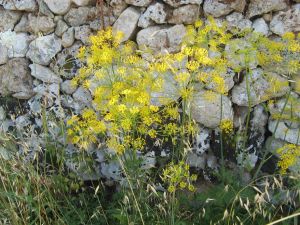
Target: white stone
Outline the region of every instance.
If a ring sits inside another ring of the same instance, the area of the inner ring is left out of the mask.
[[[7,46],[5,46],[0,43],[0,65],[5,64],[8,60],[8,49],[5,47]]]
[[[61,83],[62,81],[63,80],[52,71],[48,68],[44,66],[42,66],[38,64],[32,64],[29,66],[31,70],[31,75],[36,78],[46,83]]]
[[[30,43],[29,47],[29,51],[28,51],[26,56],[32,60],[35,63],[42,65],[49,65],[53,57],[60,51],[61,51],[61,40],[58,38],[53,34],[51,34],[51,35],[39,37]]]
[[[35,0],[1,0],[0,2],[3,6],[5,9],[10,10],[14,10],[25,11],[32,12],[36,10],[37,8],[37,4]]]
[[[242,13],[246,5],[246,1],[244,0],[234,0],[227,3],[219,1],[220,0],[205,0],[204,3],[203,8],[204,12],[206,15],[210,15],[214,17],[219,17],[227,15],[233,11],[241,12]]]
[[[138,24],[139,27],[145,28],[155,23],[159,24],[163,24],[166,23],[167,13],[165,9],[165,5],[161,3],[157,2],[154,4],[150,5],[147,9],[141,16],[139,19]]]
[[[182,25],[176,25],[171,27],[165,26],[152,26],[142,30],[137,34],[137,41],[139,48],[139,49],[143,50],[150,49],[154,54],[170,52],[170,53],[179,51],[180,49],[180,45],[182,42],[184,35],[185,37],[186,31],[184,25],[180,24]],[[147,57],[148,54],[144,54],[145,57]]]
[[[80,26],[88,23],[95,20],[96,19],[98,15],[98,11],[96,7],[80,7],[78,8],[71,8],[69,12],[64,16],[64,20],[71,26],[75,27],[76,26]]]
[[[48,34],[53,32],[55,28],[55,24],[52,18],[45,16],[35,16],[31,14],[29,14],[28,17],[28,21],[29,31],[33,33],[37,34],[40,32],[44,34]]]
[[[232,104],[230,100],[227,96],[221,95],[217,93],[203,90],[197,93],[193,98],[191,102],[190,108],[191,115],[194,120],[202,124],[206,127],[211,128],[215,128],[219,125],[221,120],[227,119],[233,121],[233,113]],[[220,104],[222,100],[222,105]],[[221,114],[222,111],[222,116]]]
[[[266,36],[269,34],[269,29],[268,25],[263,18],[259,18],[255,20],[254,19],[252,26],[252,27],[254,31],[262,34]]]
[[[229,30],[235,28],[241,30],[246,29],[250,29],[252,24],[252,23],[249,19],[245,19],[242,13],[234,12],[227,16],[226,15],[227,26]]]
[[[0,44],[1,44],[7,48],[9,58],[20,57],[25,57],[26,53],[27,53],[30,40],[30,39],[27,33],[18,33],[10,31],[5,31],[7,32],[0,33]]]
[[[44,0],[44,1],[47,5],[49,8],[54,14],[63,15],[69,11],[71,6],[71,0]]]
[[[248,74],[249,90],[250,99],[251,107],[260,103],[276,97],[280,97],[286,94],[290,89],[288,82],[286,79],[280,76],[275,73],[269,72],[264,73],[263,69],[255,69]],[[239,85],[234,86],[232,93],[232,101],[236,104],[240,106],[248,106],[249,102],[248,98],[247,85],[246,76],[243,80]],[[281,83],[280,89],[275,91],[272,87],[273,82]]]
[[[12,30],[17,22],[18,22],[21,17],[21,13],[20,12],[7,10],[3,9],[0,5],[0,32],[9,31],[7,30]]]
[[[125,0],[126,3],[129,4],[140,7],[145,7],[149,5],[152,1],[153,0]]]
[[[14,28],[14,31],[17,32],[32,32],[29,26],[28,15],[29,14],[24,14],[21,18],[21,19],[18,23]]]
[[[252,17],[259,15],[261,15],[266,13],[278,11],[287,8],[287,4],[285,0],[263,0],[265,1],[257,0],[251,0],[249,5],[248,7],[247,16],[251,18]]]
[[[200,6],[198,5],[192,4],[194,5],[184,5],[178,8],[174,9],[171,16],[169,17],[168,22],[168,23],[175,24],[192,24],[199,18],[200,12]]]
[[[201,5],[200,4],[204,1],[202,0],[162,0],[173,7],[178,7],[182,5],[193,4]]]
[[[68,26],[63,20],[59,20],[57,23],[56,29],[55,30],[55,34],[60,37],[64,34],[63,33],[67,31],[69,27]]]
[[[89,25],[82,25],[84,26],[76,27],[74,28],[75,32],[75,39],[82,41],[82,43],[86,45],[87,44],[89,43],[89,38],[92,34],[92,32]]]
[[[72,46],[75,40],[74,32],[74,28],[72,27],[68,29],[62,36],[62,44],[64,48],[68,48],[68,47]]]
[[[65,93],[69,95],[73,94],[76,91],[77,87],[76,88],[73,84],[72,86],[72,81],[70,80],[65,80],[65,81],[61,83],[61,90]]]
[[[118,17],[127,7],[128,6],[126,2],[123,0],[111,0],[109,3],[112,8],[113,14],[113,15]]]
[[[89,106],[91,104],[92,98],[92,97],[89,91],[88,90],[83,88],[84,87],[80,87],[73,93],[72,97],[73,96],[74,101],[79,103],[83,106],[81,107]]]
[[[122,13],[116,21],[113,26],[113,31],[114,33],[118,32],[122,32],[124,36],[123,35],[122,41],[125,41],[133,37],[137,30],[137,26],[139,18],[141,14],[138,10],[133,7],[129,7],[124,11]]]
[[[280,12],[276,15],[273,18],[270,24],[270,30],[274,33],[280,35],[282,35],[287,32],[299,32],[300,30],[300,7],[298,8],[294,8],[289,10],[285,12]]]
[[[275,138],[280,139],[287,142],[294,144],[299,145],[300,138],[299,137],[299,128],[291,128],[286,125],[285,122],[281,121],[273,120],[269,120],[268,129],[272,132],[275,137]],[[278,122],[278,127],[277,125]]]

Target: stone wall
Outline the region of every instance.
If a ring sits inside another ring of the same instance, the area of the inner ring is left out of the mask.
[[[141,0],[108,0],[96,8],[96,0],[0,0],[0,130],[7,132],[15,128],[19,139],[27,144],[19,146],[20,151],[32,153],[43,150],[43,138],[41,133],[43,108],[46,107],[47,116],[54,115],[53,120],[49,120],[50,135],[63,145],[64,139],[59,133],[58,121],[65,120],[73,113],[79,113],[85,106],[90,106],[92,97],[87,89],[71,87],[71,79],[81,65],[74,57],[81,46],[88,44],[88,37],[104,26],[112,25],[114,30],[124,31],[124,41],[130,39],[136,41],[140,48],[149,47],[155,52],[169,51],[176,52],[185,33],[185,25],[194,23],[198,19],[205,21],[208,15],[213,16],[218,21],[227,21],[231,28],[250,28],[267,36],[280,36],[287,31],[300,32],[300,7],[299,0],[292,1],[282,0]],[[218,115],[220,106],[212,105],[200,96],[194,104],[206,106],[199,111],[194,112],[195,119],[203,126],[195,144],[195,151],[190,158],[190,164],[202,168],[207,166],[214,167],[216,159],[213,153],[209,150],[212,143],[211,134],[216,127],[215,115]],[[269,119],[269,114],[264,109],[257,93],[262,93],[266,82],[260,69],[254,69],[256,79],[253,83],[253,89],[251,93],[254,99],[251,123],[251,131],[252,145],[247,147],[253,154],[249,156],[249,161],[255,163],[257,159],[259,149],[263,148],[268,131],[273,132],[276,125],[275,121]],[[231,93],[224,101],[224,107],[229,119],[234,119],[236,129],[245,118],[247,107],[245,80],[239,83],[233,80],[234,73],[229,71],[227,75],[228,87]],[[280,121],[276,134],[276,138],[272,146],[279,146],[286,142],[298,144],[299,124],[290,125]],[[96,167],[97,174],[92,176],[102,176],[117,180],[118,176],[114,172],[118,167],[115,162],[105,162],[103,152],[93,149],[92,153],[99,163]],[[285,99],[280,97],[285,95],[291,87],[287,87],[284,91],[273,96],[275,100],[271,113],[277,113],[283,106]],[[154,162],[153,153],[149,153],[146,161],[149,165]],[[299,107],[299,93],[293,90],[292,94]],[[272,74],[285,82],[286,78],[277,74]],[[69,144],[67,150],[72,153],[75,148]],[[67,164],[71,167],[75,165],[71,161]]]

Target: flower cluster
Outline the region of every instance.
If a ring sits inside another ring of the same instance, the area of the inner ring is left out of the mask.
[[[187,189],[192,192],[195,191],[195,186],[191,183],[197,180],[197,175],[193,174],[190,174],[189,169],[189,165],[184,163],[184,161],[180,161],[177,165],[172,162],[169,164],[167,166],[164,170],[162,176],[162,180],[166,183],[168,184],[168,192],[173,193],[174,193],[178,190],[182,190]]]
[[[299,145],[291,144],[287,144],[282,147],[278,149],[277,148],[277,152],[280,156],[280,162],[279,160],[278,165],[280,168],[280,172],[283,174],[285,174],[287,170],[298,163],[299,163],[300,157],[300,147]],[[300,172],[300,168],[296,169]],[[299,167],[299,164],[298,165]]]
[[[220,129],[221,129],[223,133],[228,134],[232,133],[234,128],[233,123],[231,120],[227,119],[223,119],[220,124]]]

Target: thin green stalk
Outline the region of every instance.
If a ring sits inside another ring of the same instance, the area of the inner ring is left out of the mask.
[[[267,147],[266,145],[265,151],[263,155],[262,159],[253,177],[253,181],[254,180],[257,178],[258,174],[261,169],[263,165],[266,161],[267,154],[269,153],[270,146],[272,142],[275,138],[275,136],[279,123],[279,118],[276,123],[274,131],[271,137],[271,141],[269,143]],[[283,108],[280,114],[280,116],[282,116],[288,102],[291,92],[291,89],[288,93],[287,97],[284,104]]]

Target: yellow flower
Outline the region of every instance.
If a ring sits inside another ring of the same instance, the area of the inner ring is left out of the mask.
[[[221,129],[223,133],[228,134],[232,133],[233,131],[233,122],[231,120],[227,119],[223,119],[220,124],[220,129]]]

